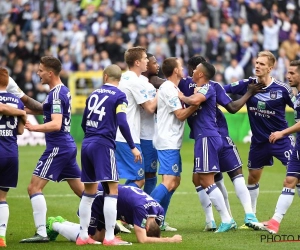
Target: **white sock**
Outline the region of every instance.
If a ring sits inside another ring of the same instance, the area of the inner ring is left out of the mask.
[[[284,187],[281,194],[278,199],[275,211],[275,213],[272,218],[276,220],[277,222],[281,223],[283,217],[291,205],[292,204],[295,192],[295,189],[288,188]]]
[[[63,236],[70,241],[75,242],[80,231],[80,225],[75,223],[71,223],[71,222],[66,221],[61,223],[58,222],[54,222],[52,226],[54,231],[58,232],[59,234]]]
[[[84,240],[88,238],[88,228],[90,223],[91,215],[91,207],[93,202],[95,198],[95,195],[88,195],[84,193],[82,196],[79,207],[80,226],[80,232],[79,237]]]
[[[217,187],[215,183],[206,188],[205,190],[209,197],[212,203],[216,209],[219,213],[221,217],[222,222],[225,223],[230,223],[231,219],[232,219],[226,207],[223,195],[222,194],[218,187]]]
[[[7,202],[2,201],[4,202],[0,202],[0,236],[6,236],[6,232],[8,223],[9,215],[9,207],[7,203]]]
[[[104,199],[104,203],[103,210],[105,221],[105,229],[106,227],[105,238],[106,240],[110,240],[114,239],[114,231],[116,222],[117,212],[117,201],[118,195],[106,195]]]
[[[196,187],[196,189],[200,202],[205,213],[206,219],[206,223],[208,223],[212,221],[215,221],[214,218],[212,207],[212,204],[210,199],[205,190],[200,186],[198,187]]]
[[[253,213],[252,209],[251,200],[250,194],[245,183],[245,180],[242,174],[235,176],[233,180],[232,180],[235,190],[235,192],[243,207],[246,214],[249,213]]]
[[[44,237],[47,237],[46,228],[46,219],[47,207],[45,198],[43,194],[42,193],[38,193],[31,196],[31,202],[33,211],[33,215],[36,229],[38,234]]]
[[[215,182],[217,186],[220,190],[223,195],[226,207],[227,207],[228,212],[232,218],[232,214],[231,211],[228,197],[228,193],[224,183],[224,179],[222,177],[222,179],[216,182]]]
[[[259,183],[256,184],[248,185],[247,186],[248,190],[250,194],[251,200],[252,210],[255,215],[256,213],[257,199],[259,195]]]

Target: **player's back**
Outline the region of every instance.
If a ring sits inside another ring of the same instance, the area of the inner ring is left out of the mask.
[[[155,217],[159,222],[163,221],[164,217],[164,211],[160,204],[156,201],[149,195],[139,188],[131,186],[122,185],[118,184],[118,190],[117,217],[120,218],[130,224],[135,224],[142,227],[142,223],[148,216]],[[100,199],[100,204],[103,202],[104,196],[97,196],[93,205],[93,206],[101,208],[102,207],[98,203],[98,199]],[[104,191],[100,183],[98,186],[98,190]]]
[[[157,125],[157,129],[155,130],[154,143],[156,149],[159,150],[176,149],[180,149],[182,144],[182,140],[185,122],[180,121],[175,115],[174,112],[175,111],[183,108],[183,105],[179,99],[178,95],[179,89],[175,86],[173,82],[166,80],[160,87],[158,92],[157,111],[156,119]]]
[[[46,141],[47,145],[51,145],[63,147],[68,147],[75,142],[70,134],[71,120],[71,97],[69,89],[63,84],[59,84],[52,89],[50,91],[44,102],[43,107],[44,119],[44,123],[49,123],[52,119],[52,114],[62,114],[62,123],[61,127],[59,131],[47,132],[45,134]]]
[[[101,88],[94,90],[91,95],[87,98],[86,102],[86,106],[83,115],[82,126],[85,132],[84,142],[96,142],[115,148],[115,141],[118,124],[117,123],[117,107],[123,104],[127,105],[126,95],[119,89],[113,85],[105,83]]]
[[[216,92],[213,86],[209,83],[207,83],[199,88],[198,93],[202,94],[206,97],[206,101],[205,101],[200,105],[199,109],[194,112],[193,117],[193,133],[194,133],[193,137],[196,139],[209,136],[219,136],[218,129],[216,122]]]
[[[18,156],[17,133],[18,121],[18,117],[8,116],[4,115],[0,115],[0,158],[7,157],[16,157]],[[6,104],[7,104],[15,108],[24,109],[24,106],[21,100],[17,97],[10,93],[3,92],[1,93],[0,94],[0,102]]]

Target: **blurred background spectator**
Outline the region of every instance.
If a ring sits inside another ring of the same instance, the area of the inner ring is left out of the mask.
[[[61,75],[62,81],[67,85],[70,74],[76,71],[93,71],[102,70],[112,63],[116,63],[125,71],[124,52],[132,46],[142,46],[147,48],[149,52],[155,55],[160,65],[165,58],[172,56],[179,57],[185,65],[188,58],[194,55],[202,55],[215,65],[217,72],[214,79],[222,84],[228,84],[239,79],[253,75],[254,62],[258,52],[262,50],[270,50],[278,59],[272,74],[282,81],[286,81],[286,71],[290,60],[300,59],[299,0],[115,0],[0,0],[0,66],[6,67],[25,93],[43,102],[48,89],[39,83],[39,78],[36,74],[40,57],[46,55],[52,55],[57,57],[62,61],[63,69]],[[82,93],[87,88],[96,88],[102,84],[101,79],[94,78],[89,81],[85,79],[79,79],[76,84]]]

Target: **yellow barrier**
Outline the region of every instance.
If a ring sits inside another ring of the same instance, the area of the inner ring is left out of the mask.
[[[83,72],[79,71],[71,74],[70,75],[68,81],[68,87],[69,87],[72,98],[72,113],[75,113],[82,112],[85,106],[85,102],[87,98],[92,92],[95,89],[102,85],[102,75],[103,71],[91,71]]]

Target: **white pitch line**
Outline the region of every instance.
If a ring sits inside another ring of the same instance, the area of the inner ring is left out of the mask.
[[[61,198],[76,197],[76,195],[74,194],[46,194],[45,197],[54,198]],[[281,192],[281,190],[263,190],[265,191],[260,191],[259,194],[265,194],[276,193],[280,194]],[[13,198],[17,199],[20,198],[29,198],[29,196],[27,195],[9,195],[9,193],[7,197],[8,199]],[[194,192],[183,192],[177,191],[179,192],[175,192],[174,195],[195,195],[198,193]],[[233,191],[228,191],[228,194],[235,194],[235,192]]]

